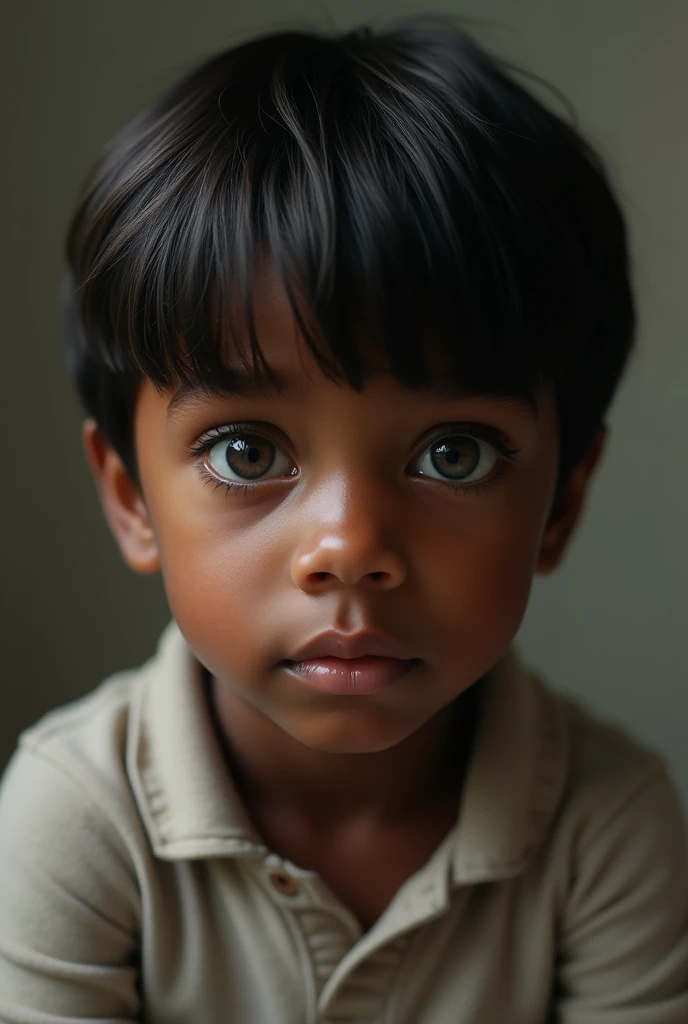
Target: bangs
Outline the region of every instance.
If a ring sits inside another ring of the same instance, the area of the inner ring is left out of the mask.
[[[376,40],[356,34],[337,40],[294,34],[275,38],[278,61],[263,40],[258,61],[253,42],[220,56],[180,83],[111,143],[94,187],[83,200],[82,213],[92,224],[88,247],[78,247],[78,217],[69,240],[82,330],[112,372],[145,374],[160,389],[191,380],[209,388],[231,386],[230,353],[237,352],[242,368],[271,379],[255,332],[252,285],[261,260],[268,252],[274,260],[298,323],[322,373],[362,389],[367,353],[381,357],[404,387],[423,387],[428,381],[427,355],[431,340],[441,350],[446,371],[471,391],[522,393],[561,373],[574,342],[585,335],[592,273],[575,217],[575,190],[564,165],[553,167],[557,148],[543,148],[533,137],[532,117],[547,118],[550,135],[569,131],[523,92],[507,126],[495,87],[495,70],[483,71],[482,56],[469,41],[430,36],[420,56],[404,46],[403,32]],[[468,86],[465,63],[470,56],[474,76]]]

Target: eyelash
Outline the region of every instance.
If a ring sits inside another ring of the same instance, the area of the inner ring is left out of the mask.
[[[520,453],[521,449],[512,447],[506,435],[499,429],[486,424],[472,423],[446,423],[438,426],[438,432],[426,445],[422,451],[449,436],[464,436],[475,437],[490,444],[502,457],[502,462],[498,470],[483,483],[463,484],[431,478],[434,483],[449,488],[454,492],[472,493],[477,496],[488,489],[500,479],[504,470]],[[265,431],[253,424],[245,422],[222,425],[215,425],[194,444],[187,449],[189,455],[197,460],[197,466],[204,485],[213,484],[213,490],[220,488],[224,490],[226,495],[233,494],[238,495],[254,489],[262,482],[245,484],[219,479],[210,474],[198,461],[203,454],[225,438],[242,433],[252,433],[274,444],[273,440]]]

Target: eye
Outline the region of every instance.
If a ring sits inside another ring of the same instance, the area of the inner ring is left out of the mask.
[[[278,471],[277,475],[293,475],[294,470],[290,461],[272,441],[256,433],[238,432],[228,433],[219,441],[208,447],[204,461],[215,476],[229,483],[241,483],[261,480],[271,470],[277,467]]]
[[[419,473],[457,490],[477,490],[495,480],[520,451],[511,446],[509,439],[501,430],[486,424],[472,424],[445,424],[445,434],[437,436],[416,461],[419,467]],[[188,449],[189,454],[202,460],[202,475],[211,476],[225,487],[236,492],[247,491],[252,485],[280,478],[299,476],[298,468],[277,444],[253,425],[230,424],[215,427]]]
[[[493,471],[499,457],[495,447],[490,443],[480,438],[458,434],[435,441],[427,448],[419,463],[421,475],[427,475],[445,482],[453,482],[459,485],[472,484],[483,480]],[[437,477],[433,476],[434,472],[441,474]]]

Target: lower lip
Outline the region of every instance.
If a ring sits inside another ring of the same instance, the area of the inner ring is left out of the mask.
[[[367,656],[353,659],[342,659],[333,657],[297,662],[285,662],[285,669],[315,690],[328,693],[357,695],[378,693],[387,689],[420,663],[420,659],[402,660],[387,657]]]

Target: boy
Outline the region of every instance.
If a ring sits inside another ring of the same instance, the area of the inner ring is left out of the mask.
[[[108,679],[94,693],[50,714],[23,735],[0,792],[0,1018],[5,1022],[148,1021],[157,1024],[369,1024],[679,1024],[688,1021],[688,870],[682,809],[663,759],[531,675],[512,648],[533,577],[559,565],[604,446],[604,418],[631,348],[634,320],[623,219],[599,162],[576,133],[527,94],[464,34],[441,21],[415,19],[376,35],[364,30],[331,38],[294,32],[265,36],[220,54],[186,77],[112,141],[85,190],[69,232],[69,357],[86,408],[85,445],[107,517],[127,564],[138,573],[162,571],[173,618],[151,662]]]

